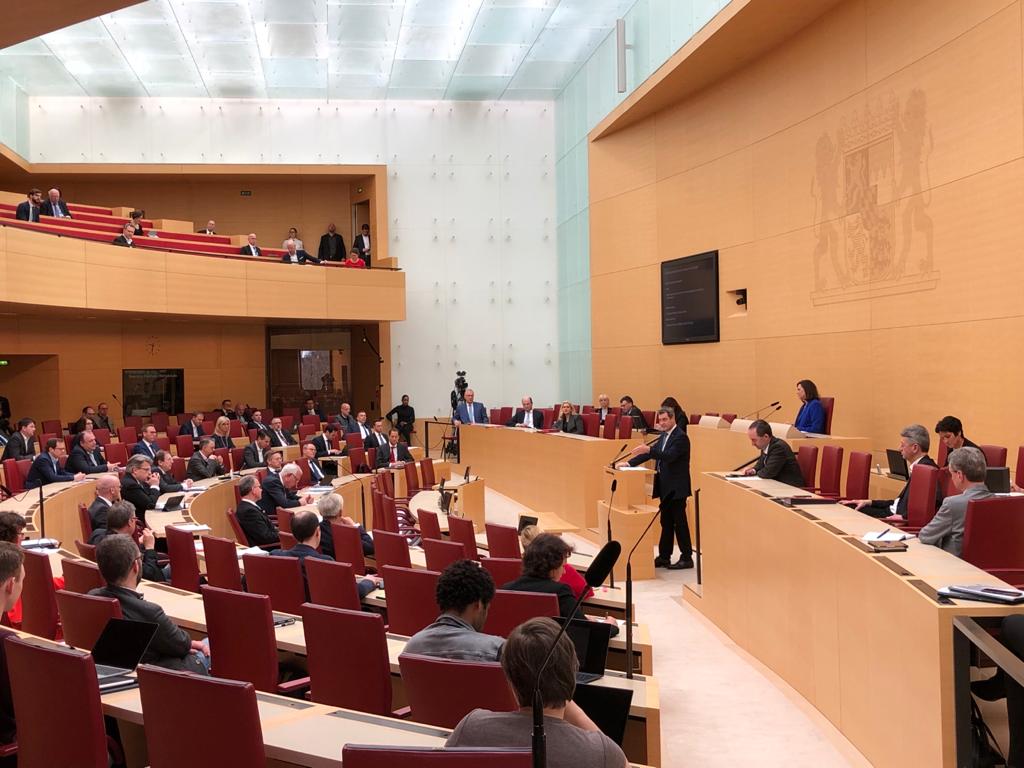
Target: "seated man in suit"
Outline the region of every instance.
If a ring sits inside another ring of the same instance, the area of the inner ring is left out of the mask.
[[[81,409],[81,416],[71,427],[71,432],[76,435],[86,429],[88,421],[92,421],[92,425],[95,429],[95,423],[96,411],[90,404]]]
[[[155,546],[155,536],[149,528],[139,528],[133,505],[129,502],[120,500],[112,504],[107,515],[106,527],[94,529],[88,543],[97,547],[99,542],[112,535],[127,535],[135,541],[142,555],[142,577],[148,580],[163,582],[169,577],[170,567],[160,567]]]
[[[634,403],[631,397],[627,395],[620,398],[620,419],[628,416],[633,419],[633,428],[638,431],[645,432],[650,429],[642,412]]]
[[[266,466],[266,455],[271,443],[271,436],[266,432],[258,432],[255,441],[243,449],[243,469],[249,469]]]
[[[581,415],[574,413],[572,404],[568,401],[564,401],[561,405],[559,416],[552,426],[557,430],[563,432],[582,435],[586,433],[585,424]]]
[[[303,565],[302,571],[307,602],[310,598],[308,585],[304,565],[304,559],[311,558],[333,561],[333,557],[316,550],[321,546],[321,527],[316,513],[312,511],[304,511],[294,514],[291,522],[292,534],[296,540],[295,546],[289,550],[277,549],[270,552],[271,556],[284,556],[298,558]],[[362,578],[357,581],[357,588],[360,598],[364,597],[375,589],[380,580],[376,575]]]
[[[106,429],[113,432],[114,430],[109,414],[109,406],[106,402],[102,402],[97,405],[96,413],[93,417],[94,425],[95,429]]]
[[[268,516],[261,505],[262,489],[260,484],[254,475],[246,475],[239,481],[238,491],[241,498],[241,502],[236,509],[236,516],[250,546],[258,546],[278,543],[279,537],[275,522],[277,516],[273,515]]]
[[[17,421],[17,431],[11,435],[5,447],[0,461],[5,461],[9,459],[16,460],[26,458],[33,458],[35,454],[35,448],[34,435],[36,431],[36,424],[33,419],[26,417]]]
[[[221,401],[221,406],[218,410],[219,410],[220,415],[230,420],[234,420],[238,418],[238,412],[232,408],[230,399],[225,399]]]
[[[372,431],[364,441],[364,446],[367,450],[371,448],[376,448],[378,452],[382,449],[387,447],[388,443],[387,433],[384,428],[384,419],[378,418],[373,423]]]
[[[199,442],[199,449],[190,457],[187,468],[187,477],[193,480],[197,481],[216,477],[227,473],[227,471],[219,458],[214,453],[214,440],[209,437],[202,437]]]
[[[72,218],[69,212],[66,204],[61,197],[60,189],[54,188],[47,191],[48,199],[41,204],[40,211],[41,215],[63,218]]]
[[[464,394],[464,400],[457,405],[455,414],[454,423],[457,427],[462,424],[488,424],[488,416],[484,405],[475,401],[475,392],[471,389],[467,389]]]
[[[270,433],[271,445],[274,447],[281,447],[295,444],[294,438],[290,435],[288,431],[283,428],[283,423],[281,418],[275,416],[272,420],[270,426]]]
[[[155,426],[148,424],[142,430],[142,439],[130,449],[130,455],[143,455],[147,456],[151,459],[155,460],[156,455],[160,448],[157,442],[157,431]]]
[[[269,431],[270,427],[269,424],[264,422],[263,417],[263,412],[259,410],[253,411],[247,427],[249,429],[254,429],[258,432],[263,431]]]
[[[367,416],[366,412],[361,410],[356,414],[357,432],[364,441],[372,430],[372,422],[368,422]]]
[[[161,494],[170,493],[179,493],[189,489],[193,486],[193,481],[187,477],[181,484],[177,482],[172,472],[174,458],[168,451],[158,450],[154,462],[154,471],[159,474],[159,482]]]
[[[899,449],[908,467],[908,481],[895,500],[872,500],[868,499],[843,501],[843,503],[852,506],[870,516],[880,518],[896,515],[906,518],[910,484],[909,479],[913,472],[913,468],[918,464],[933,466],[937,466],[928,454],[931,439],[928,432],[921,424],[912,424],[901,430]],[[936,507],[941,506],[942,500],[941,487],[936,494]]]
[[[7,541],[0,541],[0,613],[5,615],[19,606],[24,583],[24,552],[18,544]],[[14,744],[17,738],[15,716],[8,675],[4,639],[14,634],[12,630],[0,627],[0,744]],[[0,765],[16,766],[16,757],[13,756]]]
[[[91,431],[80,433],[80,441],[72,448],[65,465],[65,470],[69,472],[81,472],[87,474],[106,472],[113,472],[117,470],[117,464],[107,462],[98,446],[95,434]]]
[[[75,473],[65,472],[60,465],[60,459],[66,456],[66,447],[63,439],[49,438],[43,452],[36,457],[32,464],[24,483],[26,489],[35,488],[52,483],[59,482],[80,481],[87,476],[82,472]]]
[[[322,496],[317,502],[317,510],[323,519],[320,523],[321,533],[321,551],[337,560],[333,537],[332,523],[344,525],[357,528],[360,534],[363,554],[367,556],[374,556],[374,543],[372,538],[363,527],[350,518],[341,514],[343,507],[343,497],[337,494],[331,493]]]
[[[266,465],[268,470],[268,474],[278,475],[285,464],[283,451],[280,449],[270,448],[266,454]]]
[[[947,446],[947,453],[946,460],[948,464],[949,453],[959,448],[967,447],[978,448],[978,446],[963,435],[963,426],[961,420],[953,416],[945,416],[936,424],[935,431],[941,441]]]
[[[437,579],[436,600],[441,613],[434,622],[412,636],[406,644],[405,653],[476,662],[492,662],[500,660],[504,638],[483,633],[483,629],[496,589],[490,573],[469,560],[459,560],[446,567]]]
[[[945,497],[937,513],[932,519],[918,534],[918,539],[924,544],[937,546],[959,557],[961,553],[965,519],[968,503],[974,500],[994,497],[985,484],[987,467],[984,455],[979,448],[965,447],[952,450],[948,457],[948,466],[953,485],[960,493],[956,495]]]
[[[136,515],[146,528],[145,512],[155,508],[160,495],[160,478],[158,473],[153,471],[151,460],[144,456],[136,455],[129,458],[121,484],[121,497],[134,505]]]
[[[104,474],[97,479],[94,490],[96,497],[88,509],[93,531],[107,527],[107,515],[113,504],[121,499],[121,482],[116,474]]]
[[[308,464],[310,473],[310,478],[313,485],[330,485],[330,481],[325,481],[326,473],[324,469],[317,460],[316,452],[316,448],[311,442],[303,444],[302,453]]]
[[[133,242],[135,235],[135,227],[133,223],[129,222],[124,224],[122,231],[122,233],[112,240],[112,244],[129,248],[134,247]]]
[[[805,483],[801,470],[794,453],[788,444],[784,440],[774,437],[770,425],[766,421],[759,419],[753,422],[748,429],[748,436],[752,445],[761,452],[755,465],[745,470],[745,474],[749,476],[755,475],[764,479],[773,479],[792,486],[802,487]]]
[[[239,253],[242,255],[257,257],[261,256],[261,249],[256,245],[257,237],[255,233],[249,233],[247,237],[247,244],[241,247]]]
[[[200,412],[194,414],[186,423],[179,428],[179,435],[186,435],[190,437],[194,445],[198,443],[200,437],[204,436],[203,420],[204,422],[204,414]]]
[[[290,238],[285,244],[285,252],[282,256],[281,261],[285,263],[300,264],[305,264],[310,263],[315,264],[319,264],[320,260],[303,250],[299,250],[295,241]]]
[[[285,508],[292,508],[313,503],[313,495],[307,494],[300,498],[295,491],[302,479],[302,472],[298,465],[291,463],[287,463],[278,474],[269,474],[262,480],[262,496],[259,503],[268,516],[276,519],[276,511],[278,507]]]
[[[216,233],[216,224],[215,220],[208,220],[205,228],[198,230],[198,234],[215,235]]]
[[[522,408],[517,410],[510,420],[505,425],[509,427],[521,427],[539,429],[544,429],[543,417],[543,413],[534,409],[533,404],[532,397],[527,396],[522,398]]]
[[[399,469],[405,466],[406,462],[413,462],[414,460],[406,445],[399,442],[399,433],[397,428],[392,428],[388,433],[389,444],[387,448],[377,451],[376,458],[376,469],[386,468]]]
[[[331,440],[336,436],[339,430],[335,423],[328,423],[324,428],[322,434],[312,438],[311,442],[315,449],[315,454],[317,458],[332,455],[338,455],[342,452],[333,448]]]
[[[316,415],[320,422],[324,422],[327,421],[325,414],[320,409],[318,405],[312,398],[305,400],[301,416],[312,415]]]
[[[340,411],[335,420],[341,430],[343,435],[359,432],[359,426],[357,421],[351,412],[351,405],[348,403],[342,403],[340,407]]]
[[[37,188],[32,188],[27,194],[27,199],[16,207],[16,219],[19,220],[33,222],[39,222],[40,211],[40,207],[42,203],[42,192]]]
[[[165,614],[160,606],[145,600],[141,594],[135,591],[142,576],[142,568],[138,545],[128,535],[112,535],[102,540],[97,547],[96,561],[107,586],[91,590],[89,596],[118,599],[123,617],[128,620],[149,622],[157,625],[157,630],[142,659],[142,663],[153,664],[169,669],[205,675],[209,673],[209,644],[205,641],[193,641],[187,632],[174,624]]]

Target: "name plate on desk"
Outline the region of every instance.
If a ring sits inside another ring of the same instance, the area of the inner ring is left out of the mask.
[[[731,431],[738,432],[746,432],[754,421],[749,419],[742,419],[736,418],[730,426]]]
[[[719,429],[727,429],[731,426],[726,420],[718,416],[703,415],[699,422],[699,426],[708,428]]]
[[[804,437],[804,433],[797,429],[792,424],[786,423],[770,422],[773,436],[781,438],[797,438]]]

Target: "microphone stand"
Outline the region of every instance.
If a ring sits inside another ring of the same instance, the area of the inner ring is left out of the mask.
[[[607,527],[607,542],[612,542],[612,525],[611,520],[613,499],[617,488],[617,479],[612,479],[610,498],[608,504],[608,513],[606,521]],[[613,571],[609,573],[610,581],[609,585],[613,589],[615,588],[614,577]]]
[[[626,644],[626,679],[633,679],[633,617],[631,556],[652,527],[654,522],[661,515],[652,515],[651,520],[628,554],[626,564],[625,606]],[[663,501],[670,501],[674,496],[673,492]]]
[[[731,471],[733,472],[737,472],[753,464],[759,460],[760,454],[752,459],[740,465]]]
[[[46,538],[45,517],[45,507],[44,509],[45,500],[42,483],[39,486],[39,508],[40,530],[40,538]]]
[[[624,457],[628,453],[627,449],[628,443],[624,443],[618,455],[614,458],[613,458],[609,464],[609,468],[614,468],[616,463]]]
[[[745,420],[751,418],[751,417],[758,418],[761,411],[773,407],[777,410],[781,409],[781,404],[778,400],[767,405],[757,409],[753,412],[742,417],[741,416],[741,420]]]

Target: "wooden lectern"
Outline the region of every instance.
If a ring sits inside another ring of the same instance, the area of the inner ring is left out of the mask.
[[[612,537],[622,545],[623,551],[614,569],[616,579],[625,579],[625,567],[628,554],[654,516],[658,515],[658,504],[651,499],[651,488],[655,471],[645,467],[632,470],[623,470],[606,467],[604,471],[607,491],[606,498],[598,502],[598,540],[603,544],[607,539],[607,528],[610,514],[611,518]],[[660,534],[660,527],[655,523],[646,534],[633,556],[632,569],[634,580],[654,579],[653,548]],[[617,480],[617,488],[609,511],[610,488],[612,480]]]

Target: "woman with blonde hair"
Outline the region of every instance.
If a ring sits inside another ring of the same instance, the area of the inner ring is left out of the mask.
[[[225,416],[220,416],[216,421],[212,437],[214,441],[215,449],[226,448],[230,449],[234,447],[233,440],[230,435],[230,420]]]
[[[594,595],[593,589],[588,586],[583,578],[575,568],[566,562],[560,582],[569,586],[575,599],[579,598],[580,594],[585,593],[588,598]],[[536,525],[529,525],[524,527],[520,535],[521,546],[524,552],[535,538],[544,532]]]

